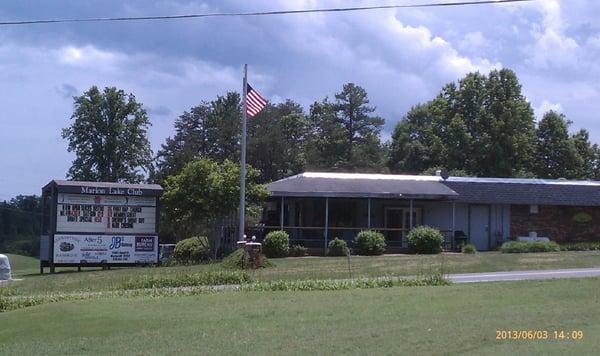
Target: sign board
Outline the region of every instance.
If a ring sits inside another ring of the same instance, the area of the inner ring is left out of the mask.
[[[57,264],[117,264],[158,263],[158,236],[130,236],[108,235],[70,235],[58,234],[54,236],[54,247],[53,262]]]
[[[129,234],[156,234],[156,197],[132,196],[91,195],[59,193],[57,203],[57,220],[56,232],[74,233]]]
[[[60,180],[52,180],[42,188],[42,233],[40,239],[40,273],[46,267],[50,267],[50,272],[54,274],[56,266],[99,266],[149,264],[158,264],[159,240],[158,236],[160,200],[163,190],[161,186],[156,184],[134,184],[110,182],[91,182]]]

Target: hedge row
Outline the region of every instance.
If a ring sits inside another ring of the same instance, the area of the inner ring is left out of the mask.
[[[541,252],[555,252],[560,251],[560,246],[556,242],[552,241],[547,242],[541,241],[509,241],[504,243],[503,243],[500,249],[502,253],[518,253]]]
[[[416,253],[431,254],[441,253],[444,239],[440,231],[434,228],[426,226],[420,226],[412,229],[407,236],[408,245],[412,252]],[[284,231],[274,231],[267,234],[263,242],[263,251],[267,257],[274,258],[293,256],[304,256],[307,252],[306,248],[297,245],[289,247],[289,235]],[[363,230],[358,233],[355,239],[355,246],[352,251],[359,255],[380,255],[384,253],[387,246],[385,236],[380,232],[373,230]],[[327,254],[331,256],[346,256],[349,252],[347,244],[344,240],[336,238],[329,242]]]

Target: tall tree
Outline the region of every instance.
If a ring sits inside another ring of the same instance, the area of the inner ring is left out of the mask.
[[[308,152],[308,164],[311,168],[334,170],[382,170],[384,151],[379,138],[381,128],[385,122],[382,118],[372,115],[375,109],[370,103],[366,92],[363,88],[352,83],[344,84],[342,91],[335,95],[335,102],[331,103],[326,99],[311,106],[309,120],[312,127]]]
[[[146,113],[141,104],[137,102],[133,94],[128,94],[114,87],[106,87],[102,93],[95,85],[80,96],[74,98],[74,111],[71,125],[63,130],[62,137],[68,140],[68,151],[76,153],[76,157],[68,173],[68,177],[77,180],[119,182],[128,182],[133,183],[142,181],[151,168],[152,162],[152,153],[147,136],[147,129],[151,125]]]
[[[493,70],[488,76],[486,84],[486,99],[484,103],[484,113],[482,119],[483,131],[473,136],[482,139],[473,143],[482,149],[477,149],[472,151],[475,157],[476,168],[471,169],[478,175],[487,176],[510,177],[524,171],[530,170],[534,152],[533,142],[535,135],[535,120],[533,110],[521,91],[521,86],[515,73],[509,69]]]
[[[175,127],[176,133],[174,138],[168,137],[157,154],[157,168],[152,177],[154,181],[162,182],[167,176],[175,174],[181,170],[186,164],[196,158],[199,153],[207,152],[208,140],[207,133],[204,124],[210,110],[208,103],[203,103],[185,112],[175,121]]]
[[[548,111],[540,121],[536,134],[537,138],[536,147],[536,175],[541,178],[577,178],[581,177],[584,163],[583,159],[577,149],[575,142],[569,135],[568,129],[571,122],[567,120],[564,115],[553,111]],[[581,136],[577,139],[581,140]]]
[[[346,143],[346,136],[342,126],[337,122],[334,105],[326,99],[321,102],[315,102],[310,108],[310,112],[308,117],[309,125],[309,133],[306,146],[307,166],[310,169],[341,170],[345,169],[348,165]]]
[[[399,172],[421,172],[433,167],[445,167],[446,169],[463,171],[470,175],[507,177],[525,174],[530,169],[533,156],[535,131],[533,111],[521,92],[521,87],[515,74],[507,69],[491,71],[487,76],[476,73],[469,74],[458,82],[447,84],[435,98],[427,103],[415,106],[409,112],[397,125],[392,136],[390,159],[388,165],[391,170]]]
[[[388,164],[390,169],[395,172],[410,173],[417,174],[426,170],[431,167],[443,166],[443,152],[444,148],[441,140],[435,133],[434,126],[434,119],[431,108],[431,103],[416,105],[407,114],[396,126],[392,135],[392,139],[390,151],[390,158]]]
[[[207,138],[209,143],[207,156],[219,162],[223,162],[226,160],[239,161],[240,157],[240,143],[241,107],[240,94],[233,92],[229,92],[224,96],[220,96],[215,100],[211,102],[211,109],[209,113],[206,127],[207,133]]]
[[[239,161],[239,146],[241,113],[240,96],[234,92],[230,92],[223,96],[219,96],[216,100],[209,102],[204,102],[183,113],[175,122],[175,137],[169,137],[157,153],[157,170],[153,176],[153,180],[161,182],[168,176],[176,174],[189,162],[202,157],[209,158],[221,163],[225,160]]]
[[[308,127],[307,121],[301,106],[290,100],[276,105],[269,104],[257,115],[248,121],[248,163],[260,171],[259,182],[269,182],[302,172],[305,166],[305,143]]]
[[[589,139],[589,132],[585,129],[581,129],[573,135],[571,137],[576,150],[581,159],[581,165],[578,176],[580,178],[593,179],[597,180],[600,179],[600,149],[597,144],[592,144]]]

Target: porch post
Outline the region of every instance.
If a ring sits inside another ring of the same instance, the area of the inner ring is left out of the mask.
[[[451,241],[455,240],[454,239],[455,229],[455,203],[453,200],[452,205],[452,226],[451,233],[452,233],[451,237]]]
[[[455,204],[456,206],[455,201],[452,201],[452,223],[450,241],[450,245],[453,250],[455,247]]]
[[[325,253],[327,252],[328,242],[328,229],[329,223],[328,225],[329,207],[329,199],[330,198],[326,197],[325,204],[325,222],[324,241],[324,248]]]
[[[284,196],[282,196],[281,199],[280,217],[280,229],[283,230],[284,228]]]
[[[413,227],[413,201],[411,198],[409,208],[409,228],[412,229]]]
[[[369,230],[371,227],[371,198],[368,198],[368,221],[367,226]]]

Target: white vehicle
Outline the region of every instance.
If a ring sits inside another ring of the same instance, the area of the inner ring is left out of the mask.
[[[0,254],[0,280],[11,280],[11,269],[8,257],[6,255]]]

